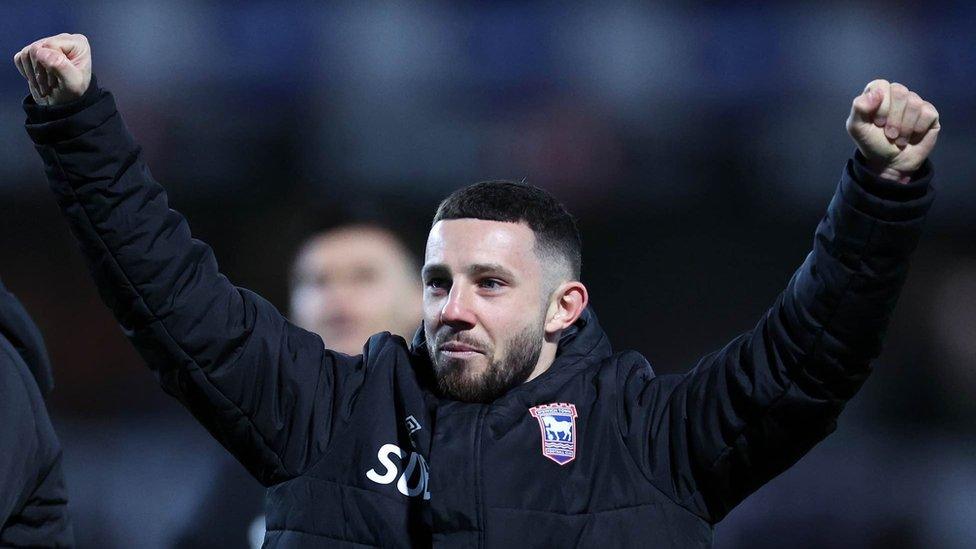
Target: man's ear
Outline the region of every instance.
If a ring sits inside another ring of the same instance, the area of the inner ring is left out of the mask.
[[[580,281],[568,281],[560,285],[553,293],[550,305],[547,311],[546,322],[544,328],[546,332],[551,334],[560,332],[573,324],[580,317],[588,302],[588,293],[586,288]]]

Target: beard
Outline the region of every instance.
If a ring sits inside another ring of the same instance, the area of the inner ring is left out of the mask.
[[[452,399],[464,402],[488,403],[494,401],[512,388],[526,381],[534,369],[541,354],[544,332],[541,324],[535,329],[527,328],[508,341],[508,351],[503,359],[497,361],[494,357],[494,350],[476,341],[470,341],[451,333],[437,338],[437,345],[433,345],[429,336],[427,345],[438,387],[442,394]],[[436,351],[440,345],[449,341],[457,341],[474,346],[483,352],[488,364],[481,372],[472,374],[466,360],[445,358]]]

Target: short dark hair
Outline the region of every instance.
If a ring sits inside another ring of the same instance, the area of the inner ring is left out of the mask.
[[[433,219],[433,223],[444,220],[469,218],[516,223],[524,222],[534,231],[539,251],[543,254],[564,258],[574,279],[580,279],[581,263],[581,237],[574,218],[552,195],[540,188],[524,183],[502,180],[495,180],[476,183],[455,191],[441,202]]]

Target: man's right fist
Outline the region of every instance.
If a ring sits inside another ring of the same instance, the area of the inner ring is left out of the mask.
[[[27,80],[30,92],[35,102],[40,105],[57,105],[66,103],[81,97],[89,87],[92,74],[91,51],[87,38],[80,34],[63,34],[41,39],[32,43],[14,55],[14,62],[20,72]]]
[[[863,93],[854,99],[851,112],[847,122],[847,129],[872,170],[879,174],[881,178],[907,183],[933,150],[941,128],[938,112],[933,105],[901,84],[879,79],[869,83]]]

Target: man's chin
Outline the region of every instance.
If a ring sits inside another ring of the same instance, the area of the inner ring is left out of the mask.
[[[493,371],[489,371],[489,366],[486,362],[461,360],[461,361],[442,362],[438,368],[437,377],[437,383],[442,395],[456,401],[475,403],[490,403],[503,395],[516,385],[522,382],[525,378],[500,377]]]
[[[447,398],[455,401],[471,403],[490,403],[505,393],[503,391],[499,393],[493,392],[487,392],[483,384],[458,382],[459,383],[439,383],[441,395]]]
[[[464,351],[460,352],[439,350],[436,354],[435,370],[439,376],[444,375],[454,375],[459,376],[465,379],[473,379],[482,377],[489,366],[489,362],[486,356],[482,353],[471,351]]]
[[[435,351],[429,350],[438,387],[442,395],[457,401],[487,403],[497,399],[514,387],[526,381],[538,362],[542,347],[543,333],[539,330],[527,330],[512,339],[511,350],[498,361],[493,353],[485,354],[474,352],[445,352],[442,348]]]
[[[450,399],[465,402],[488,402],[499,396],[487,393],[484,372],[485,366],[472,364],[466,360],[452,360],[443,362],[439,370],[437,377],[438,386],[442,394]]]

